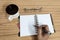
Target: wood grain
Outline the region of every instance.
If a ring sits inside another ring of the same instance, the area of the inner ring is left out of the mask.
[[[36,36],[22,37],[22,38],[17,36],[18,30],[16,23],[17,24],[18,23],[17,19],[16,19],[11,22],[10,23],[8,19],[7,19],[9,15],[7,13],[6,15],[5,9],[7,5],[12,4],[12,3],[17,5],[19,8],[20,15],[33,14],[40,14],[51,13],[53,18],[54,25],[56,32],[57,33],[52,34],[49,38],[49,40],[60,40],[60,0],[0,0],[0,40],[32,40],[36,39]],[[34,11],[36,12],[30,12],[32,11],[28,12],[26,12],[22,9],[27,8],[39,8],[42,7],[42,10],[40,12]]]

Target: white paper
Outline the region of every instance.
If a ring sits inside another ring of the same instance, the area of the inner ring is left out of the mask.
[[[34,24],[35,24],[34,21],[34,15],[22,15],[24,16],[20,16],[20,36],[23,36],[34,35],[36,34]]]
[[[37,14],[38,24],[40,25],[44,25],[42,24],[48,25],[48,26],[50,33],[54,33],[54,30],[51,18],[50,14]]]
[[[35,25],[35,21],[34,16],[36,15],[20,15],[20,35],[21,37],[25,36],[36,35],[37,35],[36,30],[34,26]],[[48,25],[49,31],[52,33],[54,33],[54,30],[53,25],[51,19],[50,14],[37,14],[38,24],[41,25],[45,24]]]

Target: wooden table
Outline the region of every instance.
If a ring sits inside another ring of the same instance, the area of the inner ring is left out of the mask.
[[[53,18],[54,25],[56,32],[57,33],[52,34],[49,38],[49,40],[60,40],[60,1],[58,0],[0,0],[0,40],[31,40],[36,39],[36,36],[22,37],[22,38],[17,36],[18,30],[17,26],[18,20],[16,19],[10,22],[8,22],[10,21],[6,18],[10,15],[6,14],[5,9],[7,5],[12,3],[18,5],[18,6],[20,10],[19,9],[20,15],[31,14],[39,14],[43,13],[41,14],[45,13],[43,14],[47,13],[51,13]],[[35,11],[31,12],[32,11],[26,12],[22,9],[27,8],[39,8],[42,7],[42,9],[39,13],[39,11]]]

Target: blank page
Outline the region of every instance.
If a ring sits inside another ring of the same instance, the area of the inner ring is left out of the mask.
[[[34,20],[34,15],[21,15],[20,18],[20,35],[21,37],[24,36],[36,35],[35,30],[34,23],[35,25]]]
[[[48,26],[50,33],[54,33],[54,30],[51,17],[50,14],[37,14],[38,24],[41,25],[45,25],[43,24],[47,25],[48,25]]]

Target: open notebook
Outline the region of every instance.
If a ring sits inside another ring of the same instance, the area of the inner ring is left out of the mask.
[[[35,27],[34,28],[35,22],[35,15],[20,15],[20,35],[21,37],[26,36],[37,35]],[[36,14],[37,18],[38,24],[41,25],[45,24],[48,25],[48,26],[50,33],[54,33],[53,23],[52,22],[51,15],[49,14]]]

